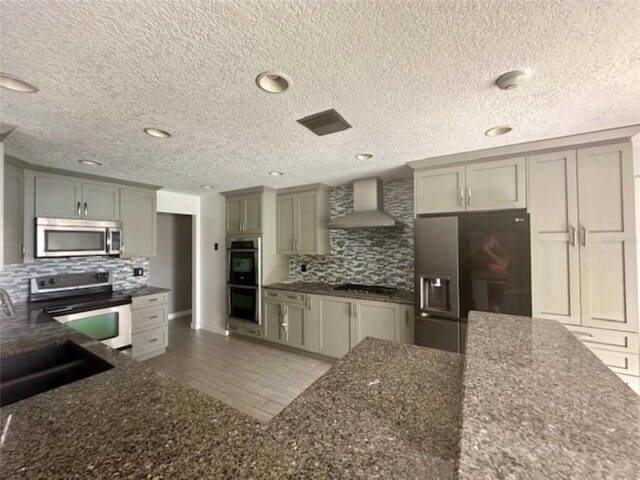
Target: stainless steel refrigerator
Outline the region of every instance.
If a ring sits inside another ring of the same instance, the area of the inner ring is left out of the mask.
[[[531,316],[531,275],[529,214],[524,211],[504,211],[492,213],[473,213],[421,216],[415,220],[415,278],[416,344],[461,353],[465,352],[468,311],[475,310],[527,316]]]

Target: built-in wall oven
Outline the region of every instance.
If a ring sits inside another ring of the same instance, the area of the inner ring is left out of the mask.
[[[227,246],[228,261],[227,266],[227,286],[228,316],[254,322],[260,324],[260,286],[261,270],[261,238],[256,236],[243,236],[228,239]]]

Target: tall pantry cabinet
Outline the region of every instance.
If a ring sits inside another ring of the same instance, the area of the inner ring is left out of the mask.
[[[532,247],[533,316],[557,320],[563,323],[612,369],[624,379],[639,376],[638,341],[638,289],[636,271],[636,236],[632,153],[630,143],[615,144],[532,155],[528,157]]]

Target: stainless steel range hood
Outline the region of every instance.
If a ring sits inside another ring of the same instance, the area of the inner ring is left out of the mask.
[[[371,177],[353,181],[353,212],[338,218],[331,220],[328,224],[328,228],[336,229],[357,228],[388,227],[395,227],[402,226],[402,223],[397,220],[383,211],[383,200],[382,181],[376,177]]]

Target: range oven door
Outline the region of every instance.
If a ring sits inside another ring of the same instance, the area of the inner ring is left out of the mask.
[[[129,304],[117,306],[53,317],[55,320],[66,325],[71,328],[80,332],[95,340],[99,341],[112,348],[117,349],[131,346],[132,325],[131,318],[131,306]]]
[[[259,324],[259,288],[256,286],[228,285],[228,316],[254,322]]]

